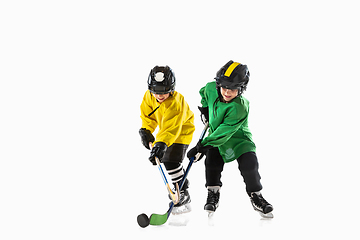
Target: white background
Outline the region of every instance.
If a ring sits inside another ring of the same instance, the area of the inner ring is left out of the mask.
[[[266,237],[281,239],[298,239],[324,237],[355,239],[359,237],[356,227],[359,194],[358,189],[359,97],[359,64],[358,3],[354,1],[169,1],[1,1],[0,7],[0,239],[122,239],[130,237],[152,239],[166,238],[181,239],[193,236],[214,239],[222,237],[262,239]],[[137,130],[141,127],[139,107],[144,93],[148,74],[154,65],[168,65],[174,70],[177,80],[176,90],[183,94],[196,116],[195,143],[202,128],[197,109],[200,99],[197,91],[213,78],[218,69],[230,59],[249,65],[251,77],[245,96],[251,102],[250,125],[257,146],[265,198],[274,205],[275,218],[269,221],[263,220],[253,211],[235,162],[227,164],[223,173],[220,207],[214,219],[208,220],[203,208],[206,198],[203,161],[194,165],[189,176],[191,181],[192,213],[182,217],[171,217],[165,226],[142,228],[137,225],[136,216],[141,213],[166,213],[168,201],[159,171],[147,161],[148,151],[141,145]]]

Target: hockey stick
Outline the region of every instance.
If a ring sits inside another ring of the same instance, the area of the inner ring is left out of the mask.
[[[178,184],[176,182],[175,189],[176,193],[175,193],[172,191],[170,186],[168,182],[165,174],[162,168],[160,161],[158,157],[155,157],[155,160],[160,173],[164,182],[168,192],[174,204],[176,204],[179,202],[180,198],[180,192]],[[150,149],[152,149],[152,143],[149,143]]]
[[[170,206],[168,210],[165,214],[151,214],[150,219],[145,213],[138,215],[137,220],[138,224],[142,227],[144,228],[148,226],[149,224],[152,225],[162,225],[166,222],[170,215],[172,211],[174,206],[174,202],[171,202]],[[187,176],[192,165],[195,162],[200,158],[201,154],[199,153],[198,153],[195,158],[191,158],[179,186],[180,190],[181,190],[187,177]],[[202,132],[200,136],[199,141],[201,141],[204,137],[208,128],[208,123],[207,121]]]
[[[180,198],[180,191],[178,183],[176,183],[175,188],[176,193],[175,193],[172,191],[170,186],[168,182],[165,174],[162,168],[160,161],[156,156],[155,158],[156,162],[161,175],[165,184],[167,188],[167,190],[174,204],[177,204],[179,202]]]

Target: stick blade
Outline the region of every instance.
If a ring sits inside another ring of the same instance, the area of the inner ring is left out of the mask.
[[[152,214],[150,217],[150,225],[162,225],[167,222],[168,217],[168,213],[166,213],[162,215],[158,214]]]

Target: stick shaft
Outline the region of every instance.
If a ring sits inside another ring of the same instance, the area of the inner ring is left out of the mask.
[[[184,184],[191,167],[192,167],[194,160],[195,162],[196,157],[192,157],[189,161],[189,163],[187,167],[183,177],[180,183],[179,188],[181,192],[181,190]],[[209,126],[208,121],[205,125],[203,130],[200,136],[199,141],[203,140],[204,137]],[[174,206],[174,205],[173,201],[170,206],[168,211],[167,218],[168,218],[171,213]]]
[[[166,222],[170,215],[172,211],[174,206],[174,202],[171,202],[170,206],[167,212],[166,213],[161,215],[157,214],[152,214],[150,217],[150,225],[162,225]],[[183,177],[180,183],[179,188],[181,190],[183,186],[192,165],[196,158],[191,158],[185,172]],[[202,132],[199,140],[201,141],[204,137],[208,128],[209,124],[207,123],[206,123]]]

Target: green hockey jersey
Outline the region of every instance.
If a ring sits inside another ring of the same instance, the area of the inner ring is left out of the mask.
[[[248,127],[249,101],[242,96],[236,98],[228,103],[221,102],[216,87],[216,82],[210,82],[199,91],[202,98],[201,101],[203,107],[209,107],[209,134],[201,143],[204,145],[210,145],[214,147],[218,147],[221,155],[223,158],[224,162],[230,162],[236,159],[246,152],[256,152],[256,147],[252,139],[252,135]]]

